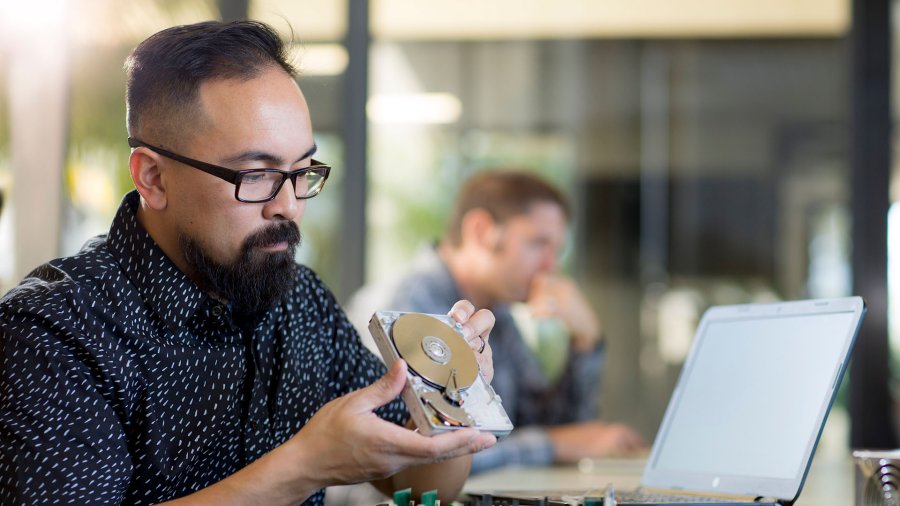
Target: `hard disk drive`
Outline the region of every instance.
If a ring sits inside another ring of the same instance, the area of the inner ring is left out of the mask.
[[[387,311],[375,312],[369,323],[369,329],[385,362],[389,367],[400,357],[408,363],[407,381],[402,396],[419,431],[424,434],[431,435],[467,427],[474,427],[493,434],[500,440],[514,428],[503,407],[501,399],[480,373],[474,352],[468,345],[460,332],[456,330],[455,323],[449,316]]]

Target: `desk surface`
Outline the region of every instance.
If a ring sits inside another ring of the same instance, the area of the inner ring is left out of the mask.
[[[527,491],[603,489],[608,483],[614,484],[618,490],[634,489],[639,483],[645,460],[606,459],[583,462],[580,466],[539,468],[509,468],[472,477],[467,481],[465,491],[514,490]],[[854,503],[854,475],[852,459],[848,456],[844,459],[815,459],[810,470],[799,499],[795,504],[799,506],[846,506]]]

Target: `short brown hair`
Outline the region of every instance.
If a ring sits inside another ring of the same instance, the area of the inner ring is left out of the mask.
[[[528,213],[533,205],[539,203],[549,203],[559,205],[568,220],[570,216],[570,206],[564,194],[545,180],[533,174],[517,170],[492,170],[481,172],[469,179],[463,186],[458,196],[448,224],[445,237],[451,245],[458,246],[461,242],[461,229],[463,217],[471,210],[482,209],[489,213],[494,220],[501,224],[514,217]]]

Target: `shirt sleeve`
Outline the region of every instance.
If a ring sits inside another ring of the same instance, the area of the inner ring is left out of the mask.
[[[571,422],[579,422],[597,419],[599,412],[599,398],[598,393],[602,369],[606,355],[605,347],[602,342],[588,352],[580,353],[572,353],[569,363],[566,381],[562,382],[567,389],[566,396],[573,414]]]
[[[52,324],[39,312],[14,311],[8,307],[0,307],[0,504],[117,504],[121,502],[130,481],[132,466],[122,425],[114,409],[97,386],[102,376],[91,364],[97,356],[79,346],[72,328],[67,328],[64,322]]]

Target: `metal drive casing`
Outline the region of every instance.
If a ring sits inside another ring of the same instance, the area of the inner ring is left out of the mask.
[[[389,311],[378,311],[370,318],[369,329],[388,368],[400,357],[408,362],[407,380],[401,395],[420,434],[433,435],[471,426],[493,434],[500,440],[512,431],[513,426],[502,405],[502,400],[484,378],[479,369],[471,384],[463,384],[457,391],[453,386],[453,382],[435,371],[454,370],[450,378],[455,378],[456,368],[464,372],[474,358],[474,352],[468,346],[460,347],[455,339],[465,340],[454,327],[454,322],[449,316]],[[411,315],[399,336],[394,334],[394,326],[404,315]],[[442,359],[444,349],[453,351],[449,360]],[[404,349],[407,356],[402,356],[399,349]],[[450,383],[450,390],[444,385],[445,381]],[[434,323],[423,315],[435,320]],[[399,337],[401,346],[396,341]]]

